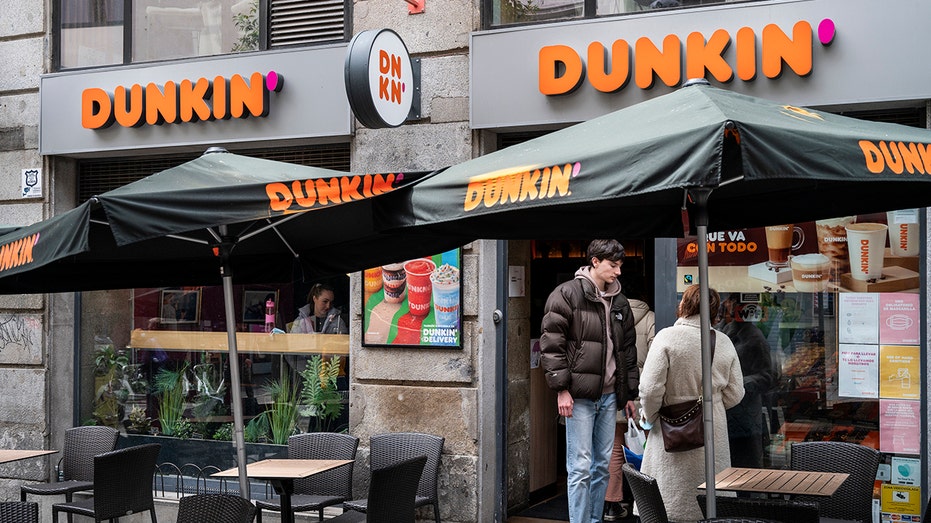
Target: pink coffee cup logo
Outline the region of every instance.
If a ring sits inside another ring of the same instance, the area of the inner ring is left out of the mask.
[[[408,302],[410,313],[415,316],[426,316],[430,312],[432,288],[430,277],[435,268],[435,263],[428,259],[424,258],[408,261],[404,264],[404,268],[407,274],[407,282]]]

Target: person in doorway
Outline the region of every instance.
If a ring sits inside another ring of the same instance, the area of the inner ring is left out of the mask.
[[[628,518],[631,513],[630,499],[625,502],[622,467],[625,462],[624,446],[628,420],[623,409],[618,409],[616,421],[614,444],[609,466],[609,479],[605,501],[604,521],[615,521]],[[641,371],[650,345],[655,335],[655,314],[647,303],[641,299],[643,296],[639,285],[632,280],[625,282],[622,288],[628,298],[634,319],[638,367],[638,372]],[[638,413],[640,406],[635,403]]]
[[[307,304],[298,309],[298,315],[292,324],[290,332],[293,333],[348,334],[348,328],[340,313],[340,309],[333,306],[335,295],[334,289],[329,284],[319,283],[313,285],[307,296]]]
[[[660,330],[656,335],[646,358],[640,383],[640,401],[642,405],[642,417],[649,426],[659,425],[659,410],[662,406],[694,400],[702,395],[703,381],[700,318],[700,294],[698,284],[686,288],[677,310],[678,318],[674,325]],[[656,478],[670,521],[695,521],[703,518],[695,495],[696,487],[705,480],[705,447],[682,452],[666,453],[662,431],[654,427],[647,439],[641,467],[643,473]],[[728,441],[725,410],[737,405],[744,395],[742,374],[734,345],[725,334],[716,331],[712,369],[713,399],[703,401],[703,409],[713,408],[715,457],[715,473],[719,472],[731,465]],[[720,298],[717,292],[710,288],[709,297],[712,324],[720,307]],[[639,513],[635,502],[634,512]]]
[[[542,323],[541,358],[548,386],[557,392],[558,413],[566,420],[566,457],[570,523],[596,523],[602,521],[608,478],[608,463],[613,447],[617,405],[622,404],[628,416],[635,416],[634,402],[639,380],[633,316],[627,298],[622,294],[619,281],[624,254],[624,247],[615,240],[596,239],[589,244],[587,254],[589,265],[580,268],[573,279],[556,287],[546,301]]]
[[[741,304],[739,293],[730,293],[722,304],[722,322],[716,327],[731,339],[736,349],[743,375],[744,396],[740,403],[727,411],[727,424],[730,443],[731,466],[740,467],[763,468],[763,395],[772,388],[776,380],[776,374],[772,361],[769,344],[760,330],[753,321],[758,319],[760,308],[754,304]]]

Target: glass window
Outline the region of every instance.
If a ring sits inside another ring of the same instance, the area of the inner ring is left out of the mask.
[[[258,0],[216,0],[202,1],[180,0],[171,1],[161,0],[134,0],[133,5],[133,27],[132,54],[134,62],[204,56],[257,50],[259,38],[258,15]]]
[[[232,440],[232,386],[241,388],[247,442],[285,444],[292,433],[321,431],[338,432],[348,431],[349,299],[348,277],[343,276],[309,285],[298,283],[286,285],[236,285],[233,292],[241,383],[231,383],[223,287],[144,288],[83,293],[82,354],[84,365],[80,411],[83,423],[113,426],[129,437],[157,434],[184,440]],[[176,457],[168,461],[186,460],[199,466],[219,466],[233,455],[228,447],[221,463],[202,462],[195,456]]]
[[[60,62],[62,68],[84,67],[109,65],[123,63],[123,25],[124,19],[123,0],[67,0],[60,2]]]
[[[732,462],[734,466],[788,468],[788,452],[793,441],[843,441],[857,443],[903,458],[919,455],[921,387],[920,288],[919,260],[923,218],[917,208],[893,212],[843,217],[811,222],[709,233],[709,282],[721,295],[722,306],[716,327],[729,336],[737,348],[747,393],[742,403],[727,412]],[[697,282],[697,247],[695,238],[678,240],[678,273],[680,293],[689,281]]]

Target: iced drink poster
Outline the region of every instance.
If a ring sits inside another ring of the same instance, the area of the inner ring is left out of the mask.
[[[414,346],[461,347],[461,283],[460,274],[461,258],[459,248],[429,257],[413,259],[364,270],[363,325],[363,346]]]

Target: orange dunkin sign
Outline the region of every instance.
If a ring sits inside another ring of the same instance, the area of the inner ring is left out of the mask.
[[[0,246],[0,272],[29,263],[34,262],[33,253],[33,248],[38,242],[40,234],[37,233],[32,235]]]
[[[100,88],[89,88],[82,91],[81,110],[82,127],[89,129],[105,129],[116,123],[123,127],[133,127],[224,119],[268,116],[269,109],[269,92],[279,92],[283,85],[283,78],[273,70],[265,75],[256,71],[247,77],[237,74],[228,78],[217,76],[213,78],[186,79],[179,82],[169,81],[160,86],[154,83],[115,87],[112,93]]]
[[[863,153],[866,166],[871,173],[880,174],[887,170],[895,174],[901,174],[907,171],[910,174],[931,174],[931,144],[895,142],[860,140],[859,145]]]
[[[372,174],[339,176],[326,179],[295,180],[289,184],[278,182],[267,184],[266,188],[270,209],[276,212],[296,212],[368,198],[389,192],[394,189],[394,183],[403,180],[404,173],[392,174]]]
[[[742,27],[733,35],[722,29],[715,30],[709,37],[699,32],[690,33],[683,42],[680,36],[672,34],[666,36],[659,44],[645,37],[638,38],[632,46],[624,39],[615,40],[609,47],[601,42],[592,42],[587,46],[586,60],[573,48],[566,45],[550,45],[539,49],[539,91],[546,96],[568,94],[579,88],[585,78],[597,91],[608,93],[621,91],[632,78],[639,89],[650,89],[657,77],[668,87],[678,86],[682,80],[683,63],[686,78],[705,78],[709,73],[716,81],[724,83],[732,81],[735,75],[742,81],[752,81],[758,76],[757,59],[759,55],[763,77],[777,79],[786,67],[802,78],[812,72],[813,27],[806,21],[798,21],[788,35],[776,24],[765,25],[759,37],[751,27]],[[817,28],[817,40],[824,46],[831,45],[835,32],[834,21],[824,18]],[[725,51],[734,43],[734,64],[728,63],[724,57]]]
[[[571,194],[569,185],[572,178],[578,176],[581,170],[581,164],[577,162],[563,165],[556,165],[540,169],[514,169],[496,172],[474,177],[469,180],[464,201],[464,211],[471,211],[483,204],[486,208],[516,202],[567,196]]]

